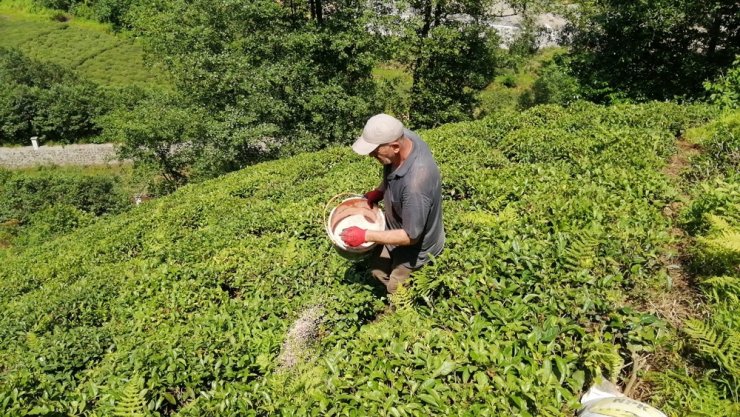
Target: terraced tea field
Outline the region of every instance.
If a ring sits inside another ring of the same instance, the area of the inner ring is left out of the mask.
[[[141,85],[161,84],[166,82],[160,71],[145,64],[143,49],[134,39],[108,33],[102,25],[74,21],[62,22],[56,21],[49,17],[30,15],[18,11],[0,8],[0,47],[11,47],[18,48],[27,55],[40,60],[52,62],[75,70],[82,75],[99,84],[115,86],[136,84]]]
[[[414,274],[410,285],[391,299],[397,310],[389,314],[387,301],[367,278],[365,267],[337,256],[324,233],[322,213],[324,202],[339,192],[367,190],[378,182],[379,167],[371,158],[360,158],[344,147],[263,163],[205,183],[187,186],[168,196],[38,245],[0,256],[0,415],[258,416],[277,415],[415,416],[574,416],[580,394],[602,375],[624,384],[633,378],[648,388],[635,358],[654,358],[652,394],[642,397],[673,416],[685,416],[686,404],[706,413],[710,399],[716,406],[713,416],[737,416],[738,346],[733,314],[717,315],[714,321],[694,321],[684,330],[673,327],[664,312],[643,301],[651,293],[672,291],[665,258],[676,245],[670,230],[677,225],[664,211],[681,200],[680,186],[663,172],[676,149],[676,135],[711,118],[715,109],[662,103],[607,107],[581,103],[568,108],[540,106],[519,114],[498,114],[477,122],[448,125],[421,133],[428,142],[442,170],[447,247],[436,263]],[[699,220],[709,208],[736,227],[737,186],[726,185],[701,194],[717,196],[692,209]],[[738,279],[719,265],[715,273],[729,276],[704,283],[736,312]],[[304,345],[285,360],[285,346],[294,322],[308,323]],[[682,367],[684,357],[705,359],[708,371]],[[707,248],[722,247],[724,237],[713,230],[704,241]],[[740,252],[718,252],[730,268]]]

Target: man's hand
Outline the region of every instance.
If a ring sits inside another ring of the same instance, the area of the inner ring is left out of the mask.
[[[384,192],[380,190],[376,189],[373,190],[368,192],[363,196],[367,199],[370,208],[371,208],[383,199],[384,195]]]
[[[344,243],[351,247],[356,247],[366,242],[366,230],[360,228],[355,226],[352,226],[342,231],[340,236]]]

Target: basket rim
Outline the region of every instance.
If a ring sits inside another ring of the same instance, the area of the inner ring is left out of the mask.
[[[337,250],[356,254],[368,252],[375,248],[377,246],[377,242],[367,242],[371,245],[365,246],[361,245],[356,247],[346,247],[343,243],[336,240],[330,226],[331,220],[337,208],[348,201],[357,200],[366,200],[364,196],[353,194],[349,197],[345,198],[341,201],[333,208],[331,210],[325,220],[325,229],[330,240]],[[370,210],[377,210],[378,219],[381,223],[383,232],[386,227],[384,211],[377,206]],[[341,195],[341,194],[329,199],[329,203],[337,197]]]

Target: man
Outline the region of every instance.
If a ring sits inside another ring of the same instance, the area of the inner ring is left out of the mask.
[[[361,135],[351,147],[359,155],[370,155],[383,164],[383,176],[380,186],[364,195],[371,206],[383,200],[387,226],[385,231],[375,231],[352,227],[343,231],[341,237],[348,246],[358,246],[366,242],[374,242],[381,245],[372,264],[372,275],[386,286],[388,293],[392,294],[414,271],[430,261],[430,257],[439,255],[443,249],[445,238],[442,215],[441,186],[440,172],[426,143],[415,133],[405,128],[399,120],[386,114],[379,114],[368,120]]]

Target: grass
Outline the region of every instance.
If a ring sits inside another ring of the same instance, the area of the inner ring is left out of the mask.
[[[55,63],[72,69],[93,81],[104,85],[117,86],[136,84],[144,86],[167,84],[162,72],[156,68],[148,67],[143,60],[144,53],[142,47],[133,39],[113,34],[109,25],[77,18],[70,15],[63,15],[68,21],[61,22],[53,18],[61,12],[33,9],[24,2],[14,1],[0,1],[0,47],[18,48],[30,57]]]
[[[411,74],[405,66],[395,63],[382,63],[372,71],[373,78],[378,81],[389,81],[398,80],[400,88],[404,94],[410,93],[413,81]]]

